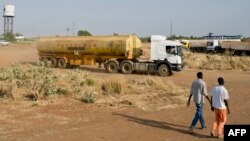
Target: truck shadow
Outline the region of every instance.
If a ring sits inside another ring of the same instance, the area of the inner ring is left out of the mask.
[[[188,126],[185,126],[172,123],[163,122],[149,119],[145,119],[141,118],[128,115],[116,113],[112,113],[114,114],[112,115],[119,116],[126,118],[128,121],[133,122],[144,125],[153,127],[158,128],[160,128],[166,130],[170,130],[178,132],[182,134],[189,134],[199,138],[214,138],[208,135],[205,135],[196,133],[190,134],[188,131]]]
[[[120,72],[115,73],[111,73],[105,72],[107,71],[103,68],[100,68],[96,67],[98,68],[91,67],[81,66],[79,69],[92,72],[99,73],[112,74],[127,75],[137,75],[152,76],[159,76],[160,77],[158,74],[152,73],[136,72],[134,72],[130,74],[124,74],[119,71]]]
[[[38,62],[17,62],[23,65],[27,64],[30,65],[34,66],[38,66]]]
[[[107,72],[106,71],[102,66],[102,68],[98,68],[98,66],[84,66],[84,65],[79,67],[65,68],[55,68],[58,69],[71,70],[75,69],[79,69],[84,71],[95,72],[93,73],[108,74],[112,74]],[[136,75],[151,76],[155,76],[162,77],[158,75],[159,74],[153,73],[138,72],[134,72],[131,74],[124,74],[120,72],[115,73],[113,74],[126,75]],[[21,64],[28,64],[34,66],[38,66],[38,62],[18,62]]]

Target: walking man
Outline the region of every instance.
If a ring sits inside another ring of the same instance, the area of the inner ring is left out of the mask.
[[[223,86],[224,84],[224,80],[221,76],[219,79],[218,77],[218,84],[220,84],[216,86],[212,89],[211,102],[212,100],[212,105],[211,110],[214,111],[215,115],[215,120],[213,124],[213,126],[211,132],[211,136],[220,138],[224,137],[224,135],[223,131],[225,123],[227,119],[227,114],[231,113],[230,112],[228,101],[229,97],[227,89]]]
[[[189,132],[192,133],[193,133],[193,130],[196,125],[198,121],[199,120],[201,124],[201,129],[207,128],[204,120],[202,110],[203,112],[203,106],[205,101],[204,98],[205,97],[207,98],[210,104],[211,104],[211,102],[208,96],[206,85],[206,83],[201,79],[203,79],[203,75],[202,72],[198,72],[197,75],[198,79],[194,81],[193,82],[191,87],[189,99],[188,98],[187,104],[188,108],[190,105],[190,101],[193,95],[194,104],[195,102],[196,106],[196,113],[193,119],[192,123],[189,128]]]

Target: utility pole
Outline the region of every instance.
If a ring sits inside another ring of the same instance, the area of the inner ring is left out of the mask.
[[[173,29],[172,25],[172,21],[171,19],[170,30],[170,37],[172,37],[172,27]]]

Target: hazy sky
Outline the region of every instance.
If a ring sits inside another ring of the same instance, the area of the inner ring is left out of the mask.
[[[172,20],[172,31],[174,35],[197,36],[203,36],[211,32],[217,35],[237,35],[250,36],[250,0],[0,0],[1,14],[3,14],[3,8],[4,4],[11,4],[15,5],[14,31],[21,33],[28,37],[35,36],[60,35],[76,35],[79,29],[86,29],[94,35],[110,35],[114,33],[123,34],[129,34],[134,33],[140,36],[149,36],[155,34],[170,35],[170,25]],[[3,34],[3,16],[0,22],[0,33]]]

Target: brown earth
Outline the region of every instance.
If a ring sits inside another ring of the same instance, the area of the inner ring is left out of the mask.
[[[42,100],[37,102],[31,101],[15,101],[8,99],[0,99],[0,141],[56,141],[56,140],[69,141],[150,141],[209,140],[219,140],[210,137],[209,133],[214,117],[207,102],[204,109],[204,114],[208,129],[203,130],[197,129],[201,126],[198,122],[194,135],[188,134],[187,130],[193,117],[195,110],[194,104],[188,108],[185,105],[188,97],[188,93],[184,95],[181,99],[177,100],[173,97],[165,95],[162,100],[157,97],[157,93],[148,92],[139,95],[148,95],[148,101],[153,100],[149,104],[156,103],[155,106],[159,106],[158,101],[162,103],[166,102],[167,107],[161,108],[143,108],[127,105],[119,105],[85,104],[77,101],[65,96],[58,96],[52,97],[47,100]],[[203,70],[209,92],[216,83],[217,77],[222,76],[225,78],[225,85],[228,89],[230,97],[230,101],[231,113],[228,117],[228,124],[250,124],[250,97],[249,93],[250,87],[250,74],[248,71],[232,70]],[[34,46],[23,46],[15,45],[13,46],[0,47],[0,67],[10,67],[12,63],[18,62],[35,64],[38,60],[36,49]],[[175,72],[173,76],[169,77],[163,77],[153,76],[158,80],[171,82],[184,88],[189,89],[191,82],[196,78],[195,76],[198,70],[187,69],[181,72]],[[126,79],[144,80],[148,76],[141,74],[124,75],[122,74],[108,74],[102,69],[97,69],[93,67],[84,66],[82,69],[86,71],[92,76],[98,79],[115,79],[119,77]],[[133,99],[144,100],[137,97]],[[174,105],[172,107],[168,102]],[[158,95],[163,95],[163,92]]]

